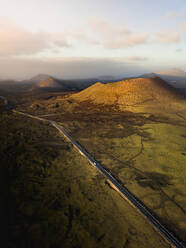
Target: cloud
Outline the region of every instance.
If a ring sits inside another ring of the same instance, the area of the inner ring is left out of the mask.
[[[182,23],[181,28],[182,28],[183,32],[186,32],[186,22],[184,23]]]
[[[147,34],[145,33],[141,34],[136,34],[130,35],[123,37],[122,37],[118,39],[106,40],[103,44],[106,48],[115,49],[123,48],[132,47],[139,45],[145,44],[147,41]]]
[[[158,42],[163,43],[176,43],[180,42],[180,38],[178,32],[170,30],[165,30],[162,32],[157,32],[155,35]]]
[[[93,17],[89,19],[87,23],[90,30],[97,34],[103,39],[108,39],[113,38],[114,35],[118,36],[129,35],[131,34],[131,31],[129,29],[122,27],[124,26],[118,25],[113,25],[108,22],[105,20],[100,18],[94,17]]]
[[[111,49],[117,49],[122,48],[133,47],[137,45],[143,44],[147,42],[147,34],[145,33],[134,33],[130,30],[120,25],[113,25],[106,21],[107,20],[96,18],[98,17],[93,17],[89,19],[88,23],[88,27],[90,31],[91,32],[98,37],[99,42],[106,48]]]
[[[40,31],[42,32],[31,32],[22,28],[18,26],[13,22],[7,18],[2,18],[1,16],[0,21],[0,56],[12,56],[36,54],[56,46],[61,47],[67,47],[69,46],[67,42],[62,35],[63,34],[53,34],[46,32]]]
[[[86,28],[83,26],[79,28],[75,27],[77,28],[74,29],[66,31],[65,34],[66,36],[72,38],[74,40],[87,43],[93,45],[100,45],[100,42],[86,33],[84,29]]]
[[[77,27],[71,30],[67,30],[62,33],[54,33],[43,31],[36,32],[32,32],[21,27],[17,25],[12,21],[8,18],[0,17],[0,57],[12,56],[27,56],[31,55],[33,56],[38,55],[45,51],[55,53],[55,51],[59,51],[60,48],[67,48],[72,46],[68,42],[69,39],[75,48],[77,44],[77,41],[81,42],[88,44],[92,46],[98,45],[108,49],[116,49],[132,47],[142,44],[147,42],[147,33],[134,33],[127,28],[120,25],[112,24],[103,19],[95,17],[89,18],[84,26]]]
[[[184,17],[185,16],[183,12],[177,11],[170,11],[166,13],[165,18],[168,19]]]
[[[87,43],[91,45],[100,45],[108,49],[116,49],[132,47],[146,43],[148,38],[146,33],[134,33],[130,30],[127,28],[120,25],[114,24],[112,24],[103,19],[96,17],[91,17],[81,28],[77,28],[69,33],[66,34],[69,35],[75,39],[86,42]]]
[[[43,59],[22,59],[18,58],[8,59],[0,58],[0,74],[2,78],[9,78],[24,79],[32,77],[37,74],[41,74],[42,73],[65,79],[66,78],[86,78],[97,77],[101,75],[110,75],[119,77],[122,76],[134,76],[146,71],[141,63],[137,64],[127,61],[127,58],[114,58],[110,59],[106,58],[75,58],[57,59],[53,58]]]

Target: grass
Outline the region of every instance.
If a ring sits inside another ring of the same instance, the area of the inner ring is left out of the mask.
[[[154,79],[145,83],[141,82],[142,92],[135,80],[125,88],[122,82],[116,83],[117,89],[113,89],[112,84],[106,86],[98,84],[91,87],[95,94],[100,93],[96,100],[89,88],[85,90],[86,94],[80,93],[75,96],[81,98],[77,100],[67,94],[60,95],[52,93],[43,95],[31,96],[27,94],[22,96],[10,96],[12,103],[16,104],[17,109],[39,115],[49,115],[48,118],[61,122],[67,131],[91,154],[106,167],[132,192],[177,236],[186,243],[186,222],[186,197],[185,193],[186,183],[185,177],[186,171],[186,109],[184,100],[178,99],[180,97],[171,89],[167,89],[160,83],[154,85]],[[65,143],[61,144],[57,137],[47,128],[38,128],[38,122],[30,126],[28,119],[23,124],[19,119],[10,121],[13,129],[18,124],[18,136],[29,137],[34,133],[33,139],[40,137],[36,142],[37,146],[30,145],[29,149],[33,150],[34,154],[28,155],[23,146],[16,148],[22,151],[22,156],[17,158],[20,164],[28,164],[31,168],[36,161],[39,166],[33,168],[33,173],[39,170],[42,176],[48,180],[41,189],[41,195],[38,201],[42,202],[50,196],[43,211],[44,215],[43,219],[38,220],[36,229],[33,233],[38,232],[38,242],[43,242],[42,234],[49,237],[44,245],[50,244],[53,248],[52,240],[57,239],[58,245],[62,242],[64,247],[148,247],[167,246],[161,243],[154,232],[149,235],[150,225],[146,226],[145,221],[115,192],[109,188],[104,179],[99,176],[94,170],[87,166],[87,162],[74,152],[74,150]],[[53,206],[60,206],[60,211],[48,211],[48,202],[53,201],[55,195],[58,199]],[[144,99],[148,100],[149,94],[155,86],[154,96],[156,101],[143,102]],[[56,184],[57,178],[49,180],[51,175],[65,175],[60,179],[61,185]],[[56,195],[58,188],[67,192],[68,197],[64,194],[62,198]],[[22,132],[25,126],[33,131],[25,136]],[[50,225],[60,232],[61,236],[50,230]],[[14,139],[10,139],[7,143],[17,145]],[[48,158],[47,167],[43,169],[45,158]],[[50,156],[49,148],[55,155]],[[109,93],[105,97],[105,87]],[[134,90],[140,94],[130,94]],[[122,90],[127,94],[117,94]],[[0,130],[6,130],[5,124]],[[29,143],[26,137],[23,143]],[[59,202],[65,202],[62,208]],[[7,129],[7,133],[11,134],[11,130]],[[51,223],[47,222],[47,218],[51,219]],[[147,234],[154,238],[148,239]],[[111,97],[111,104],[107,104]],[[130,107],[125,103],[130,102]],[[31,240],[35,239],[34,233]],[[96,91],[101,87],[102,91]],[[54,136],[56,140],[50,140]],[[54,143],[60,143],[57,147]],[[62,228],[59,222],[64,224]],[[131,231],[135,229],[135,235]],[[6,136],[1,133],[5,140]],[[43,227],[46,232],[42,233]],[[51,141],[53,145],[48,146]],[[31,157],[35,157],[34,162]],[[36,204],[31,201],[31,205]]]
[[[70,122],[66,122],[66,128],[71,131],[73,137],[77,140],[106,167],[110,169],[122,182],[160,218],[162,222],[172,230],[181,239],[185,241],[186,223],[186,209],[185,192],[186,182],[185,178],[186,170],[185,163],[186,165],[186,139],[185,135],[186,129],[186,122],[181,124],[178,120],[176,125],[175,120],[171,124],[171,120],[164,122],[160,119],[158,123],[150,119],[133,114],[133,116],[125,117],[125,123],[122,118],[114,120],[114,116],[110,116],[110,120],[102,120],[103,116],[98,120],[94,121],[94,118],[88,120],[76,120],[74,125]]]
[[[185,190],[186,184],[185,180],[186,148],[186,140],[185,132],[186,126],[184,105],[176,104],[165,113],[163,108],[145,108],[142,113],[137,113],[139,109],[138,106],[136,113],[129,111],[121,112],[108,106],[100,105],[93,105],[89,102],[85,102],[77,106],[60,98],[61,102],[58,108],[50,108],[51,104],[55,105],[55,101],[59,102],[58,98],[47,101],[41,101],[42,108],[51,113],[56,113],[56,116],[46,117],[62,122],[67,131],[78,141],[95,157],[106,167],[110,168],[113,173],[141,200],[158,216],[163,223],[167,226],[181,239],[185,241],[186,222],[185,211],[186,207],[185,196]]]
[[[107,184],[102,176],[98,173],[96,169],[90,166],[85,158],[80,155],[77,151],[58,134],[54,128],[35,120],[14,114],[3,108],[0,114],[0,133],[1,141],[0,146],[1,166],[0,166],[2,178],[1,183],[2,195],[4,206],[1,212],[2,217],[6,217],[1,224],[8,223],[8,247],[31,247],[44,247],[48,248],[61,247],[82,247],[80,248],[111,247],[169,247],[145,219],[113,190]]]

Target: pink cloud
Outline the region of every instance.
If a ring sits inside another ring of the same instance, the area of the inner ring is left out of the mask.
[[[95,17],[92,17],[87,21],[86,26],[87,35],[86,33],[86,39],[89,44],[98,44],[108,49],[117,49],[131,47],[146,43],[148,38],[146,33],[134,33],[130,30],[127,28],[120,25],[112,24],[103,19]]]
[[[180,39],[178,32],[170,30],[165,30],[162,32],[157,32],[155,35],[157,39],[158,42],[163,43],[177,43],[181,40]]]
[[[44,50],[49,49],[55,46],[62,47],[67,47],[68,45],[67,41],[59,34],[53,34],[46,32],[31,32],[20,27],[10,20],[6,18],[0,18],[0,56],[12,56],[23,55],[36,54],[43,51]]]

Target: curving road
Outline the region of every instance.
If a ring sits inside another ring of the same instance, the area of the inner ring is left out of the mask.
[[[178,240],[165,226],[161,224],[155,216],[146,208],[144,204],[139,201],[134,195],[113,176],[111,172],[106,169],[87,152],[81,145],[72,138],[70,134],[67,133],[63,127],[54,121],[46,119],[26,113],[20,112],[21,111],[11,110],[15,113],[17,113],[28,117],[47,122],[57,129],[60,133],[64,135],[68,141],[72,143],[75,148],[85,157],[86,157],[91,164],[98,169],[98,170],[107,180],[114,189],[119,192],[119,194],[123,197],[135,208],[145,217],[162,236],[165,240],[169,242],[172,246],[179,248],[183,248],[186,246]],[[6,105],[9,102],[7,101]]]

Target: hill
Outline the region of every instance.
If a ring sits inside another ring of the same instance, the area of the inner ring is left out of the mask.
[[[60,80],[52,77],[47,77],[32,85],[31,91],[67,91],[76,90],[76,89],[73,84],[69,81],[64,80]]]
[[[176,88],[186,88],[186,72],[182,70],[178,69],[169,69],[171,70],[159,71],[158,71],[154,73],[149,73],[141,75],[140,77],[145,78],[149,78],[153,76],[155,76],[159,77],[168,82],[168,83]]]
[[[62,84],[58,81],[51,77],[47,77],[49,78],[46,78],[42,80],[37,83],[37,87],[42,88],[64,88]]]
[[[34,77],[29,80],[25,81],[26,83],[32,85],[32,89],[30,90],[50,90],[48,91],[55,90],[62,90],[77,91],[82,90],[90,86],[96,82],[98,81],[95,79],[89,78],[91,79],[75,79],[71,80],[61,79],[50,76],[46,74],[40,74]]]
[[[28,80],[26,81],[35,82],[36,83],[41,81],[42,80],[46,79],[50,77],[50,75],[44,74],[39,74],[35,76]]]
[[[99,83],[99,82],[82,91],[71,96],[71,99],[76,100],[74,101],[81,102],[88,101],[94,104],[111,105],[123,107],[147,104],[166,104],[181,100],[185,97],[171,86],[159,77],[154,77],[152,78],[141,78],[129,79],[118,82],[105,84]]]
[[[103,111],[103,109],[110,111],[126,111],[142,112],[146,111],[155,112],[161,112],[170,109],[170,111],[174,111],[176,107],[177,108],[181,109],[185,106],[184,95],[170,85],[159,77],[155,77],[151,78],[135,78],[131,79],[123,80],[119,82],[104,84],[99,82],[80,92],[72,95],[69,98],[69,100],[75,103],[79,104],[80,108],[85,109],[90,109],[98,111]],[[97,105],[97,109],[96,107],[91,105]]]

